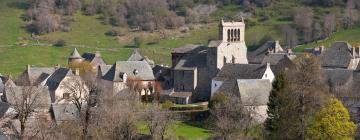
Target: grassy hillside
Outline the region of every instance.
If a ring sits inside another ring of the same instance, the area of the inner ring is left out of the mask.
[[[220,8],[210,15],[210,20],[212,23],[204,25],[190,25],[192,30],[187,33],[182,33],[178,30],[169,30],[157,31],[152,33],[139,31],[140,32],[132,32],[128,31],[125,36],[119,37],[106,36],[105,33],[113,28],[118,29],[122,27],[113,27],[110,25],[104,25],[99,19],[99,15],[91,16],[86,16],[79,12],[74,16],[74,21],[71,25],[71,31],[67,32],[59,31],[39,36],[42,40],[40,45],[33,41],[25,40],[31,36],[22,26],[25,24],[21,17],[24,12],[24,4],[22,0],[0,0],[0,73],[16,75],[23,71],[26,64],[30,64],[36,66],[53,66],[57,64],[66,64],[66,58],[73,48],[76,47],[82,52],[93,52],[97,50],[101,51],[108,64],[111,64],[118,60],[126,60],[131,53],[134,47],[132,42],[134,37],[141,37],[144,41],[140,47],[140,50],[142,54],[156,61],[156,63],[170,65],[171,61],[170,56],[171,48],[180,47],[186,44],[207,44],[209,40],[218,38],[218,20],[222,17],[236,17],[244,7],[232,5],[226,6]],[[259,17],[254,17],[251,21],[247,22],[246,37],[247,45],[251,47],[260,45],[259,41],[266,35],[281,41],[283,37],[279,29],[279,25],[291,23],[282,16],[290,13],[292,9],[288,7],[296,7],[300,5],[297,2],[284,0],[271,7],[263,8],[257,8],[255,12],[258,15],[265,15],[270,18],[264,21]],[[339,40],[349,41],[355,44],[360,37],[360,28],[353,28],[355,29],[343,30],[338,32],[325,41],[301,46],[296,50],[300,51],[304,48],[316,46],[322,44],[327,45],[334,41]],[[65,40],[66,44],[64,47],[54,47],[50,44],[60,39]],[[316,15],[332,10],[332,8],[313,8]],[[21,42],[28,44],[25,48],[18,45]]]

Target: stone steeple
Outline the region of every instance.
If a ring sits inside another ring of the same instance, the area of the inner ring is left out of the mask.
[[[225,22],[222,18],[221,21],[219,25],[219,32],[220,40],[222,40],[224,42],[233,43],[231,42],[238,43],[245,43],[245,24],[243,20],[243,19],[239,22],[235,22],[233,21],[229,22]]]
[[[73,51],[68,58],[68,63],[75,62],[76,61],[77,62],[81,62],[83,59],[75,47]]]

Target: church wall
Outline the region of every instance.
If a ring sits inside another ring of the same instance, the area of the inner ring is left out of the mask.
[[[210,93],[211,91],[211,78],[209,76],[208,69],[206,67],[202,67],[197,69],[197,80],[196,80],[198,84],[197,85],[195,94],[197,94],[194,97],[195,100],[202,100],[209,99],[211,95]]]
[[[223,62],[229,63],[244,64],[248,64],[247,55],[247,48],[245,44],[243,43],[226,43],[222,42],[218,48],[217,53],[217,68],[220,69],[224,66],[225,63]]]
[[[220,88],[223,83],[223,81],[220,81],[212,80],[211,89],[211,96]]]
[[[177,91],[183,91],[190,92],[194,91],[194,90],[197,85],[197,73],[194,73],[198,71],[195,69],[193,70],[174,70],[174,90]]]

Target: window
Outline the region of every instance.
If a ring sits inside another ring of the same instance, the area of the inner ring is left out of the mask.
[[[223,65],[225,65],[227,61],[225,56],[224,55],[223,61]]]
[[[233,65],[235,62],[235,58],[236,57],[232,56],[232,61]]]
[[[64,93],[63,96],[64,99],[69,99],[70,97],[70,93]]]
[[[227,37],[227,41],[230,42],[230,30],[227,30],[227,35],[228,33]]]

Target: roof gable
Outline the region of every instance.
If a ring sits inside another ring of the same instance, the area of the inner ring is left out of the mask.
[[[352,58],[351,49],[351,45],[345,42],[334,42],[330,48],[325,50],[321,55],[321,62],[323,67],[332,67],[347,68],[349,65]]]
[[[223,66],[223,67],[213,80],[220,81],[225,81],[231,79],[261,79],[263,76],[266,70],[267,66],[263,64],[227,64]]]
[[[145,58],[139,53],[138,49],[134,49],[132,54],[131,55],[128,59],[128,61],[141,61]]]
[[[123,81],[123,77],[122,77],[124,73],[131,77],[137,77],[143,80],[153,80],[155,79],[154,76],[151,66],[145,61],[117,61],[103,77],[103,79],[111,81]],[[137,75],[133,74],[136,73],[133,71],[137,71]]]
[[[270,81],[266,79],[247,79],[245,80],[237,80],[237,87],[238,87],[241,99],[243,105],[248,106],[252,106],[267,105],[268,99],[269,96],[272,89],[272,85]]]

